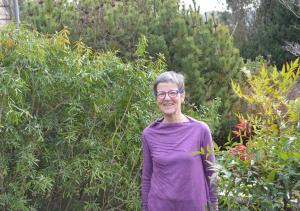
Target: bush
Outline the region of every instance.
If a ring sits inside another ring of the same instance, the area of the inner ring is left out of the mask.
[[[146,58],[147,39],[141,37],[135,55],[137,59],[132,62],[125,63],[112,52],[101,53],[95,52],[79,41],[75,43],[73,48],[69,41],[68,33],[66,29],[52,36],[48,36],[22,29],[16,32],[8,28],[0,31],[0,187],[0,206],[2,210],[140,210],[141,131],[148,124],[159,116],[153,99],[152,88],[152,82],[158,73],[167,68],[160,56],[156,61],[151,61]],[[193,111],[191,105],[187,105],[185,111],[197,118],[217,118],[217,102],[212,112],[206,112],[209,116]],[[219,125],[215,121],[214,128]]]
[[[31,210],[35,209],[48,210],[137,210],[140,206],[139,198],[140,162],[140,135],[142,128],[155,118],[155,113],[151,90],[151,84],[156,74],[164,68],[164,64],[160,59],[153,63],[141,57],[132,63],[125,63],[112,52],[98,53],[85,46],[81,42],[77,42],[74,48],[69,45],[68,31],[64,30],[51,37],[47,37],[37,33],[24,30],[16,32],[6,29],[0,33],[1,46],[0,57],[0,100],[1,104],[0,123],[1,160],[0,165],[0,206],[5,210]]]
[[[249,103],[255,106],[257,113],[247,114],[245,118],[253,125],[253,132],[251,136],[247,135],[248,142],[246,147],[243,142],[245,142],[241,125],[239,125],[240,131],[233,131],[241,137],[241,143],[237,144],[236,147],[228,146],[229,150],[221,151],[217,152],[218,162],[215,166],[217,173],[214,178],[219,178],[217,184],[219,188],[221,206],[226,210],[296,210],[300,208],[300,183],[299,179],[300,173],[300,132],[299,128],[300,114],[300,98],[290,99],[290,93],[297,82],[300,74],[300,70],[298,60],[286,65],[280,72],[275,67],[272,71],[268,71],[263,67],[260,73],[254,77],[250,75],[247,82],[249,86],[247,91],[242,91],[238,84],[233,83],[233,88],[237,95],[244,99]]]
[[[36,1],[25,0],[20,1],[21,15],[26,22],[33,28],[43,33],[53,33],[60,30],[65,26],[70,27],[71,35],[71,40],[82,39],[95,49],[102,50],[113,49],[118,51],[118,55],[123,59],[131,60],[136,58],[134,53],[140,34],[144,34],[149,41],[148,53],[151,57],[156,58],[162,52],[168,65],[168,69],[182,72],[186,78],[186,87],[189,91],[186,99],[198,106],[204,105],[208,108],[215,98],[219,98],[221,102],[217,112],[221,114],[220,120],[222,129],[218,130],[218,137],[225,137],[234,125],[234,116],[232,112],[233,106],[238,98],[234,96],[230,86],[231,79],[240,80],[241,73],[240,69],[244,63],[239,54],[239,50],[234,48],[233,41],[229,28],[223,25],[212,15],[205,21],[198,6],[186,8],[178,5],[179,1],[171,0],[139,1],[134,0],[116,1],[82,0],[78,1],[62,0],[43,0]]]

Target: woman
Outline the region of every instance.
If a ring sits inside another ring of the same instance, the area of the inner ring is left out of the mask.
[[[213,174],[208,161],[214,162],[213,145],[210,131],[208,126],[203,123],[181,113],[181,105],[184,101],[185,94],[184,89],[184,77],[180,74],[171,71],[165,72],[158,76],[154,84],[154,93],[156,97],[156,102],[163,115],[163,118],[154,122],[144,129],[142,136],[143,146],[143,153],[142,190],[142,201],[143,211],[192,211],[217,210],[217,198],[213,187],[210,183],[209,178]],[[201,155],[192,153],[201,150],[205,152]]]

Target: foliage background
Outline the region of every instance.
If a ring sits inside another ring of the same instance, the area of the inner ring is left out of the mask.
[[[81,39],[95,50],[113,50],[125,61],[135,59],[135,47],[141,34],[145,35],[149,43],[147,51],[151,57],[156,58],[163,53],[167,65],[167,69],[181,72],[185,75],[188,96],[188,101],[198,107],[203,106],[209,107],[215,98],[220,98],[220,104],[218,112],[221,116],[221,127],[214,136],[226,137],[229,130],[234,124],[235,118],[232,112],[234,105],[238,98],[233,95],[230,84],[232,79],[238,80],[241,76],[240,69],[243,63],[238,50],[233,45],[233,40],[228,27],[220,23],[213,17],[204,20],[198,7],[179,8],[179,0],[158,0],[152,1],[146,0],[106,1],[84,0],[71,2],[66,0],[45,0],[41,1],[22,1],[20,8],[23,20],[34,29],[44,33],[53,33],[60,30],[65,26],[70,27],[71,40]]]
[[[266,66],[262,66],[261,71],[254,75],[249,75],[247,79],[248,87],[243,87],[239,84],[233,81],[233,89],[238,96],[244,99],[250,104],[255,106],[255,110],[247,112],[244,117],[240,117],[243,121],[239,128],[239,133],[240,143],[232,149],[231,140],[227,144],[227,150],[217,152],[218,162],[215,166],[217,174],[214,176],[220,178],[216,182],[219,189],[220,197],[219,195],[220,202],[225,209],[236,210],[298,210],[300,207],[300,184],[299,180],[300,172],[300,155],[299,151],[300,143],[300,97],[291,97],[291,91],[299,79],[300,71],[298,59],[289,64],[287,63],[279,72],[276,67],[267,69]],[[243,129],[248,120],[248,128]],[[247,136],[244,135],[247,131]]]
[[[124,63],[113,52],[97,53],[84,46],[81,42],[77,42],[74,48],[69,47],[68,32],[64,30],[50,37],[25,30],[16,32],[8,30],[1,32],[1,101],[1,114],[0,131],[1,151],[0,182],[1,186],[0,205],[5,210],[30,210],[34,209],[49,210],[137,210],[139,206],[140,136],[140,131],[154,116],[152,95],[149,87],[156,73],[162,70],[165,66],[161,59],[154,62],[138,59],[133,63]]]
[[[228,7],[232,10],[232,14],[223,14],[223,19],[230,27],[235,41],[235,46],[240,49],[241,55],[244,58],[254,60],[259,55],[264,57],[268,62],[268,64],[276,65],[280,67],[288,61],[295,59],[297,57],[285,49],[287,42],[298,43],[300,42],[299,33],[300,17],[299,2],[292,0],[248,0],[242,1],[226,0]]]
[[[291,0],[268,0],[226,1],[233,13],[222,13],[203,16],[196,4],[188,8],[180,7],[177,0],[123,0],[102,1],[88,0],[73,1],[63,0],[20,1],[21,16],[26,29],[18,31],[8,27],[0,32],[0,182],[0,208],[7,210],[140,210],[140,182],[141,160],[140,133],[144,127],[159,116],[153,100],[151,84],[158,73],[172,69],[185,74],[187,85],[187,101],[183,112],[208,123],[221,150],[217,152],[218,160],[216,167],[221,177],[218,181],[220,209],[289,210],[298,209],[300,201],[299,172],[299,99],[290,99],[291,90],[300,83],[296,71],[299,65],[296,61],[285,67],[287,75],[270,66],[276,63],[278,67],[295,56],[284,50],[286,41],[299,43],[299,19],[282,4]],[[231,131],[236,121],[233,112],[241,112],[254,127],[249,140],[244,137],[231,137]],[[251,144],[242,153],[233,157],[230,150],[247,142]],[[241,200],[234,200],[237,194]],[[300,94],[293,92],[296,97]]]
[[[124,62],[112,52],[101,53],[95,52],[80,41],[71,46],[68,36],[69,32],[65,29],[51,36],[41,34],[24,29],[17,31],[8,28],[0,32],[0,100],[1,104],[0,121],[0,140],[1,144],[0,169],[0,207],[4,210],[140,210],[140,183],[141,157],[140,136],[142,129],[159,116],[155,106],[152,91],[152,82],[158,73],[165,70],[166,65],[161,57],[153,61],[148,59],[145,51],[147,47],[147,40],[142,36],[135,52],[136,60],[129,62]],[[209,122],[214,132],[219,126],[219,116],[217,112],[221,102],[217,99],[210,110],[203,107],[198,111],[194,110],[192,105],[185,105],[186,113]]]

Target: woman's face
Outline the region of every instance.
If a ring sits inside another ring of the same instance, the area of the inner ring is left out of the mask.
[[[176,83],[170,82],[162,82],[157,85],[157,94],[156,101],[158,106],[162,113],[166,116],[171,116],[181,114],[181,104],[184,100],[184,93],[180,94],[177,86]]]

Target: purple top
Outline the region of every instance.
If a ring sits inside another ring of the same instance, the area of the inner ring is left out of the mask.
[[[190,121],[177,123],[162,123],[161,120],[156,121],[145,128],[142,135],[144,159],[143,160],[142,185],[142,201],[143,211],[203,211],[211,208],[211,203],[217,205],[217,199],[214,187],[210,184],[209,179],[213,172],[209,168],[210,166],[207,160],[214,162],[214,158],[212,139],[209,127],[203,122],[198,121],[188,117]],[[201,150],[199,148],[204,148],[205,154],[199,155],[195,155],[191,153]],[[206,150],[210,147],[210,153]]]

